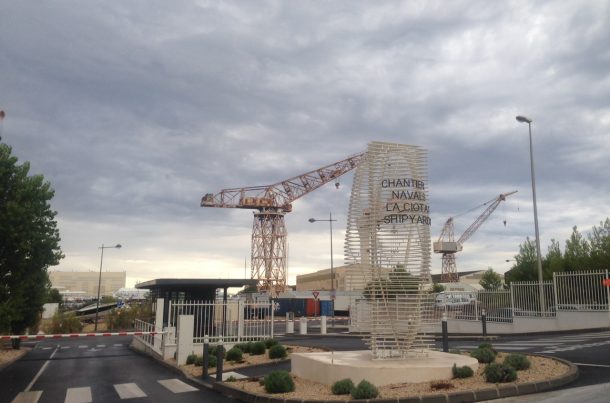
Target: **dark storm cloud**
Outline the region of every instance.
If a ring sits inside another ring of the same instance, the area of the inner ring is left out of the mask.
[[[448,216],[463,212],[503,192],[518,189],[514,202],[469,241],[478,253],[459,257],[468,266],[494,265],[496,251],[518,250],[518,243],[533,233],[527,126],[514,121],[517,114],[532,116],[543,246],[549,238],[564,239],[572,224],[587,230],[608,214],[608,129],[610,125],[609,8],[606,2],[440,2],[229,2],[201,1],[108,3],[92,2],[25,3],[12,1],[0,4],[0,108],[8,111],[2,139],[14,146],[15,153],[53,183],[66,257],[62,269],[83,269],[96,262],[96,245],[120,237],[125,246],[121,260],[132,278],[145,279],[146,270],[184,269],[184,275],[243,265],[243,256],[249,255],[251,212],[199,208],[201,195],[224,188],[268,184],[308,171],[364,150],[368,141],[379,140],[420,145],[428,149],[433,239]],[[339,220],[335,242],[340,242],[352,179],[348,174],[337,191],[332,184],[297,201],[286,222],[295,239],[318,239],[325,230],[307,222],[308,217],[335,214]],[[327,255],[325,239],[316,253],[301,242],[291,244],[290,258],[299,263],[297,271],[325,265],[327,259],[310,257]],[[476,214],[459,222],[463,230]],[[504,229],[502,216],[511,223]]]

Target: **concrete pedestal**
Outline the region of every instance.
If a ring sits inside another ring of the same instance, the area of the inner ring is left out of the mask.
[[[363,351],[333,352],[299,353],[292,353],[291,358],[292,374],[307,379],[324,384],[331,385],[338,380],[349,378],[356,384],[364,379],[378,386],[407,382],[411,383],[426,382],[438,380],[447,380],[453,378],[452,369],[454,363],[459,367],[467,365],[476,371],[478,367],[478,361],[472,357],[429,350],[426,356],[415,356],[404,359],[374,360],[371,350]]]

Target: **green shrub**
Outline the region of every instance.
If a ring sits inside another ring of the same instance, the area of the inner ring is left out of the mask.
[[[193,362],[194,365],[197,366],[203,366],[203,356],[199,356],[195,355]]]
[[[278,342],[274,339],[270,338],[265,340],[264,343],[267,349],[271,348],[273,346],[278,344]]]
[[[217,359],[215,355],[209,355],[208,360],[208,368],[212,368],[216,367],[217,363]],[[200,365],[203,365],[203,361],[202,359],[202,364]]]
[[[237,347],[234,347],[227,351],[225,358],[228,361],[239,362],[243,360],[243,354],[242,350]]]
[[[517,379],[517,375],[516,371],[513,367],[501,364],[495,363],[491,363],[485,368],[484,375],[487,382],[494,383],[499,383],[512,382]]]
[[[378,396],[378,389],[372,384],[366,380],[362,380],[356,387],[351,390],[351,396],[355,399],[369,399],[374,398]]]
[[[261,355],[265,353],[266,349],[265,344],[261,341],[257,341],[259,342],[254,342],[250,347],[250,354],[253,355]]]
[[[233,382],[237,381],[237,377],[236,379],[235,377],[231,375],[232,376],[229,376],[226,380],[226,382]]]
[[[277,344],[272,346],[269,349],[268,354],[269,358],[274,359],[279,359],[287,357],[287,353],[285,347],[279,344]]]
[[[197,355],[193,353],[188,356],[186,360],[186,365],[189,365],[194,364],[195,361],[197,357]]]
[[[331,386],[332,393],[335,395],[346,395],[351,393],[351,392],[355,387],[351,379],[344,379],[336,382]]]
[[[468,378],[473,376],[474,372],[471,367],[467,366],[457,367],[455,363],[454,364],[452,370],[454,378]]]
[[[238,348],[244,353],[249,353],[250,351],[249,352],[250,343],[239,343],[234,346]]]
[[[478,346],[479,349],[487,349],[491,350],[494,354],[495,355],[497,355],[497,350],[491,345],[493,344],[487,343],[483,343]]]
[[[216,356],[217,350],[218,350],[218,346],[216,345],[210,345],[208,351],[210,356]]]
[[[477,359],[479,363],[490,363],[494,362],[496,356],[493,351],[487,348],[478,348],[474,350],[469,354],[473,357]]]
[[[283,393],[290,392],[294,391],[295,387],[294,382],[289,372],[285,371],[274,371],[265,376],[264,383],[265,389],[267,393]]]
[[[529,369],[531,364],[526,356],[522,354],[512,353],[507,356],[504,360],[503,364],[511,367],[518,371],[523,370]]]

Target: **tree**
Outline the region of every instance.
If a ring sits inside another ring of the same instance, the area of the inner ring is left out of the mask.
[[[606,217],[606,220],[600,223],[599,227],[594,226],[591,233],[589,235],[591,269],[606,269],[610,268],[610,219]]]
[[[440,293],[445,291],[446,289],[447,288],[443,285],[439,283],[433,283],[432,286],[431,293]]]
[[[585,270],[589,268],[591,247],[588,241],[581,235],[576,226],[574,226],[570,238],[566,240],[564,257],[565,259],[566,269],[572,271],[581,270]]]
[[[502,277],[497,273],[490,267],[486,270],[481,279],[478,283],[486,290],[499,290],[502,286]]]
[[[563,272],[565,269],[565,261],[560,248],[559,242],[554,239],[551,239],[551,244],[548,248],[547,254],[543,261],[543,267],[544,277],[551,277],[553,272]]]
[[[41,174],[29,176],[29,163],[18,164],[18,159],[12,155],[12,148],[0,142],[0,329],[0,333],[21,333],[28,327],[36,325],[50,285],[47,273],[48,267],[58,264],[63,256],[59,246],[60,237],[55,218],[56,213],[50,209],[50,202],[55,192]]]
[[[519,254],[514,256],[516,262],[510,270],[506,272],[504,277],[507,284],[516,281],[538,281],[537,266],[537,257],[535,241],[530,240],[528,236],[525,242],[519,245]]]

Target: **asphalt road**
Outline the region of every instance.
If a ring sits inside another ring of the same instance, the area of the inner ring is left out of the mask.
[[[180,374],[160,364],[151,358],[133,351],[128,347],[131,337],[114,337],[84,338],[40,342],[21,359],[0,371],[0,402],[64,402],[69,403],[102,402],[119,402],[125,399],[138,398],[137,402],[236,402],[231,399],[192,383]]]

